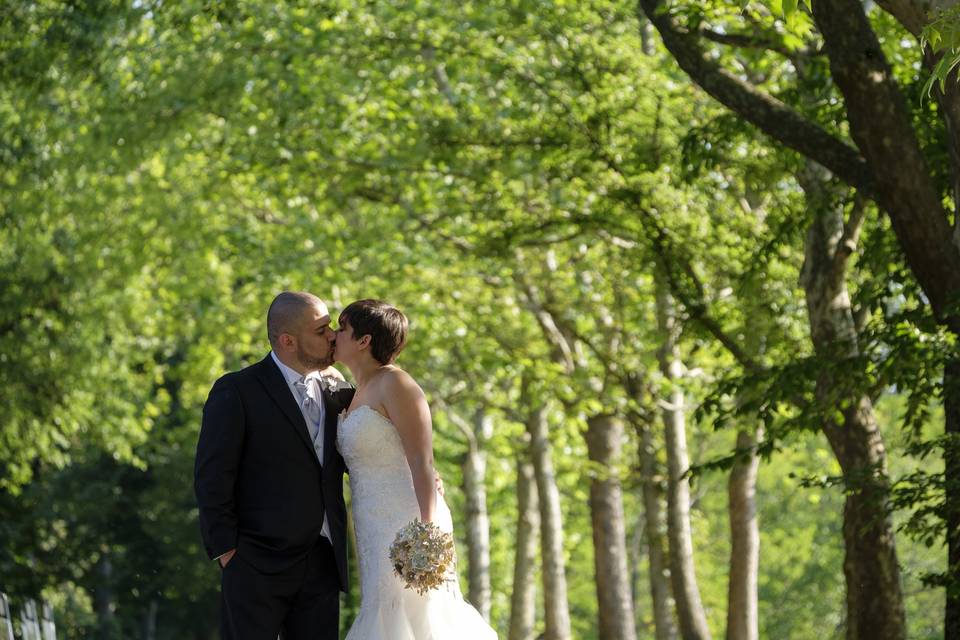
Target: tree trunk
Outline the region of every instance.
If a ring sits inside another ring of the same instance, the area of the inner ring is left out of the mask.
[[[533,466],[529,459],[528,451],[517,460],[517,515],[515,559],[511,600],[511,613],[508,640],[533,640],[536,614],[535,579],[537,539],[540,523],[537,489]]]
[[[489,521],[485,486],[486,466],[486,456],[484,445],[492,432],[492,419],[482,411],[478,411],[474,420],[471,437],[468,439],[469,447],[462,466],[465,500],[466,520],[465,524],[468,552],[468,598],[484,619],[489,621],[491,601]]]
[[[594,548],[595,582],[598,600],[599,638],[603,640],[632,640],[636,638],[633,604],[630,589],[620,471],[624,433],[622,420],[610,415],[597,415],[588,419],[588,428],[585,436],[590,461],[596,464],[597,476],[590,479],[590,505]]]
[[[951,232],[940,194],[926,164],[904,100],[869,22],[860,4],[851,0],[821,1],[813,4],[814,19],[823,34],[831,65],[831,72],[846,101],[851,135],[861,149],[877,178],[879,202],[886,211],[912,271],[929,299],[935,312],[956,334],[960,334],[960,320],[956,307],[960,293],[960,237]],[[960,521],[960,492],[956,491],[960,470],[956,450],[948,438],[945,454],[946,505],[944,510],[947,529],[948,569],[956,569],[955,561],[960,560],[960,536],[956,528]],[[948,587],[945,617],[945,638],[960,640],[960,595],[955,587]],[[960,417],[945,394],[946,435],[960,432]],[[852,448],[866,459],[851,461],[871,464],[871,447]],[[944,379],[945,385],[954,378],[956,365],[951,361],[947,364]],[[948,134],[951,130],[951,108],[943,111]]]
[[[952,194],[954,202],[960,202],[960,81],[960,77],[955,69],[947,77],[942,90],[938,82],[933,85],[932,92],[937,102],[944,124],[946,136],[946,144],[950,161],[950,175],[952,179]],[[923,59],[925,68],[928,73],[932,73],[937,64],[944,55],[950,55],[949,50],[935,54],[928,44],[924,49]],[[960,248],[960,216],[954,216],[953,241],[956,246]]]
[[[843,528],[845,547],[844,571],[847,584],[847,639],[900,640],[906,637],[904,611],[892,522],[885,506],[889,493],[884,448],[869,399],[863,396],[857,405],[842,411],[843,422],[827,421],[823,427],[829,442],[840,463],[847,486]],[[817,383],[817,395],[824,400],[830,401],[835,381],[825,374]]]
[[[901,640],[906,637],[904,610],[892,523],[887,507],[889,487],[884,446],[869,397],[856,389],[844,390],[842,376],[837,375],[835,365],[820,366],[815,395],[826,416],[822,428],[841,466],[846,488],[843,530],[845,545],[844,569],[847,588],[847,639]],[[859,355],[858,336],[846,283],[847,258],[855,249],[863,214],[858,203],[845,224],[841,206],[826,187],[829,174],[810,161],[797,176],[815,218],[808,232],[801,283],[804,287],[812,338],[816,352],[822,359],[838,361]],[[838,413],[833,409],[840,409],[841,421],[830,418]]]
[[[658,286],[656,298],[658,325],[665,341],[657,353],[661,371],[669,386],[668,397],[662,401],[662,414],[665,427],[666,450],[668,473],[667,515],[671,576],[681,635],[685,640],[705,640],[711,637],[696,581],[692,539],[689,516],[690,497],[688,480],[684,476],[689,467],[685,429],[684,396],[679,384],[682,372],[677,341],[678,327],[672,298],[663,286]]]
[[[945,517],[948,550],[947,594],[944,624],[944,640],[960,640],[960,358],[952,357],[946,362],[944,374],[944,402],[947,442],[945,448]]]
[[[526,426],[531,439],[531,450],[538,494],[541,522],[541,541],[542,571],[545,607],[545,640],[570,640],[571,633],[564,560],[562,516],[560,506],[560,498],[553,467],[551,446],[548,435],[547,410],[542,408],[533,413],[527,421]]]
[[[737,433],[736,447],[740,450],[751,449],[750,453],[736,461],[731,471],[728,483],[729,511],[731,535],[731,546],[726,638],[730,640],[757,640],[759,636],[757,593],[760,545],[755,496],[759,458],[752,449],[761,436],[762,431],[758,430],[755,437],[743,430]]]
[[[639,443],[639,457],[645,519],[645,535],[647,542],[649,565],[649,579],[654,612],[655,640],[676,640],[677,631],[673,616],[674,604],[670,583],[670,574],[666,549],[667,529],[663,506],[665,480],[656,455],[656,451],[650,426],[638,420],[635,424]]]

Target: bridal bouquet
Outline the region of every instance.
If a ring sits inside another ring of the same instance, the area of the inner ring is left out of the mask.
[[[405,583],[406,588],[416,589],[420,595],[445,583],[447,571],[455,563],[455,547],[452,534],[442,531],[435,523],[423,522],[418,519],[413,521],[399,530],[389,550],[389,557],[394,567],[395,572]]]

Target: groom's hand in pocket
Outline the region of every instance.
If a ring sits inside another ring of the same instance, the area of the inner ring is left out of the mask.
[[[225,568],[229,563],[235,554],[237,549],[232,549],[217,558],[221,568]]]

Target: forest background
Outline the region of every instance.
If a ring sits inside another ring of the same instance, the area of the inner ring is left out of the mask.
[[[960,361],[956,339],[960,326],[960,87],[951,68],[959,31],[933,17],[926,2],[647,0],[399,2],[192,0],[4,0],[0,15],[0,585],[16,605],[33,596],[51,600],[63,638],[216,638],[219,573],[201,550],[191,470],[203,402],[214,379],[266,355],[264,312],[277,291],[304,288],[326,298],[334,313],[354,299],[379,296],[411,317],[411,341],[398,362],[420,381],[433,405],[436,459],[455,517],[464,592],[505,638],[960,638]],[[343,633],[358,609],[357,584],[343,600]]]

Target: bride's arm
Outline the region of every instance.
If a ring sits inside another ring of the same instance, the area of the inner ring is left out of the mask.
[[[420,510],[421,521],[433,522],[436,511],[436,484],[432,450],[432,425],[429,407],[422,390],[408,373],[396,369],[387,374],[384,392],[384,406],[389,418],[396,426],[413,479],[413,483]]]

